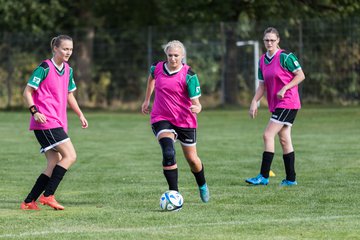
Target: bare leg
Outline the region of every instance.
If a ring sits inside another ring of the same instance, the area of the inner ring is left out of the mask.
[[[274,123],[276,122],[270,121],[269,122],[265,130],[263,135],[264,145],[264,151],[274,153],[275,151],[275,136],[281,131],[284,126],[284,124]]]
[[[45,154],[47,161],[47,166],[43,173],[49,177],[51,177],[52,173],[53,170],[55,166],[59,163],[61,159],[61,155],[57,152],[52,150],[48,150]]]
[[[191,170],[195,177],[197,184],[199,188],[201,200],[205,203],[209,201],[210,196],[208,186],[207,186],[205,177],[204,168],[200,159],[197,154],[197,150],[195,145],[191,146],[186,146],[182,145],[183,152],[186,159],[191,169]]]
[[[200,159],[197,154],[197,150],[195,145],[193,146],[186,146],[182,145],[183,152],[186,159],[190,167],[192,172],[198,172],[202,170],[202,163]]]
[[[283,153],[283,154],[287,154],[294,151],[292,143],[291,134],[291,127],[285,125],[279,132],[278,134],[280,143],[282,147]]]
[[[69,141],[63,143],[57,146],[56,145],[56,150],[59,152],[62,157],[60,161],[56,164],[64,168],[65,169],[69,169],[71,165],[75,163],[76,159],[76,152],[72,143],[70,139]]]

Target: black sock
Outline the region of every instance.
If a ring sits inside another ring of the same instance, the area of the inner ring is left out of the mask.
[[[286,154],[283,155],[283,159],[285,167],[286,175],[286,180],[291,181],[295,181],[296,177],[295,168],[295,153],[293,152]]]
[[[52,175],[45,189],[44,196],[49,197],[47,196],[54,195],[54,194],[61,181],[67,170],[64,168],[58,165],[57,164],[53,170]]]
[[[264,178],[268,178],[269,177],[269,173],[271,166],[274,155],[274,153],[270,152],[268,152],[264,151],[263,154],[261,168],[260,172],[261,174]]]
[[[36,201],[37,199],[41,194],[44,190],[50,178],[46,175],[45,174],[41,174],[37,179],[32,189],[24,201],[25,203],[29,203],[33,201]]]
[[[191,172],[194,174],[197,184],[199,187],[203,186],[206,182],[204,172],[204,167],[203,165],[201,171],[196,173],[195,172]]]
[[[169,190],[173,190],[178,191],[178,169],[176,168],[177,169],[167,170],[163,170],[165,177],[169,186]]]

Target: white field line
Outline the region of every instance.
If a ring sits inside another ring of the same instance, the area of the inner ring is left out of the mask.
[[[82,233],[91,233],[130,232],[141,232],[158,231],[165,232],[172,229],[194,227],[204,227],[237,225],[262,224],[298,222],[311,222],[331,220],[344,219],[358,218],[360,219],[359,215],[341,215],[339,216],[331,216],[311,217],[301,218],[279,219],[254,220],[250,221],[232,221],[226,222],[206,223],[186,224],[182,224],[170,226],[139,227],[127,228],[105,228],[97,229],[92,226],[88,228],[67,229],[59,230],[54,229],[46,231],[31,232],[27,232],[16,234],[4,234],[0,235],[0,238],[19,238],[33,236],[42,236],[56,234]]]

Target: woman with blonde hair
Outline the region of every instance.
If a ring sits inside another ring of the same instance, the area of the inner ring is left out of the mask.
[[[169,190],[173,190],[178,191],[178,169],[175,157],[175,148],[174,144],[176,140],[180,141],[184,155],[195,177],[200,193],[201,200],[204,202],[209,202],[209,190],[206,183],[203,164],[197,154],[196,144],[197,116],[201,111],[202,107],[199,100],[201,93],[198,77],[184,61],[186,55],[185,46],[179,41],[175,40],[167,43],[164,50],[167,60],[158,62],[152,65],[148,79],[145,99],[142,105],[142,111],[145,115],[151,112],[151,119],[152,129],[161,147],[163,159],[162,163],[163,167],[163,172],[169,186]],[[151,95],[155,90],[155,97],[152,110],[149,109]]]

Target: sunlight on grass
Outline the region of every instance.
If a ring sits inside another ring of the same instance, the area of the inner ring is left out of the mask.
[[[78,161],[67,173],[57,192],[57,200],[67,208],[63,211],[55,211],[41,205],[42,210],[37,212],[24,212],[18,208],[45,165],[44,157],[38,153],[39,146],[28,127],[29,114],[21,112],[0,112],[1,147],[0,152],[0,239],[169,239],[174,237],[178,239],[355,239],[360,235],[359,178],[360,162],[359,158],[360,112],[357,108],[311,109],[300,110],[293,128],[293,142],[296,152],[297,186],[292,188],[282,188],[278,185],[284,177],[281,148],[278,143],[272,168],[277,175],[271,178],[268,186],[254,187],[246,185],[244,178],[255,176],[259,172],[262,149],[262,133],[270,116],[266,109],[261,110],[257,119],[249,120],[246,110],[234,111],[205,111],[199,115],[198,152],[204,164],[207,180],[212,197],[208,205],[201,202],[194,178],[181,152],[180,144],[176,144],[180,191],[185,201],[183,209],[176,213],[161,213],[159,206],[159,196],[168,188],[162,173],[160,148],[151,131],[148,118],[140,114],[122,113],[86,113],[91,128],[83,130],[75,116],[70,113],[69,134],[77,150]]]

